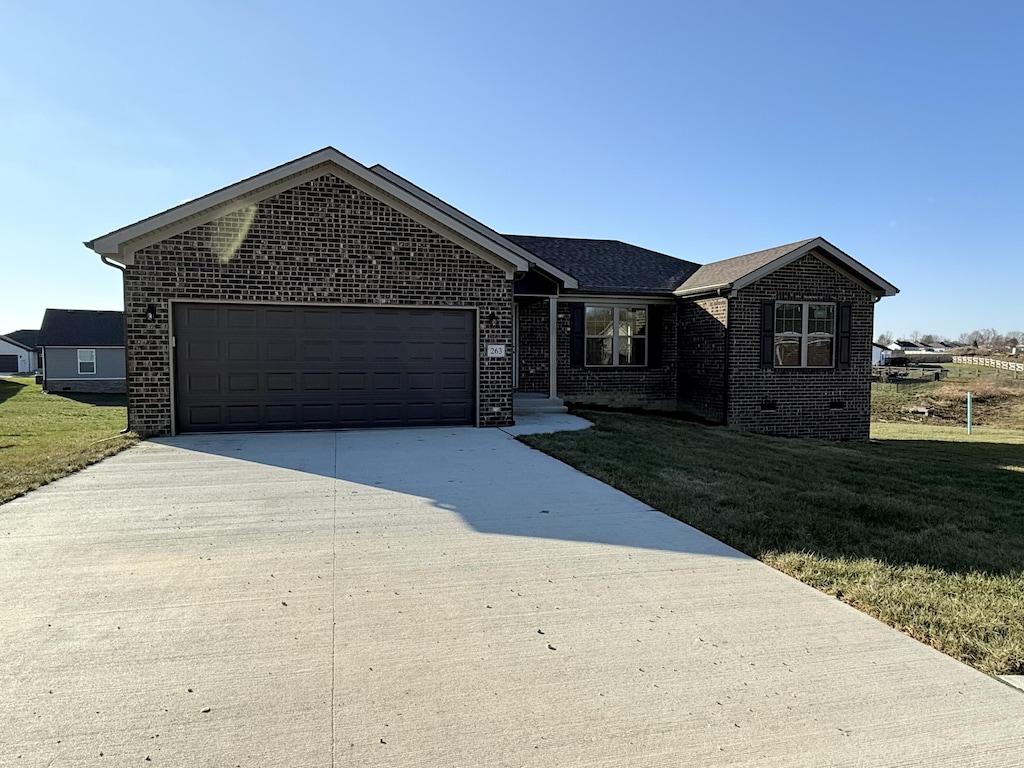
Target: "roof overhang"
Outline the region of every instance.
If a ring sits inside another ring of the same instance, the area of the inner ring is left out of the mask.
[[[676,296],[690,298],[701,295],[719,294],[741,290],[783,267],[813,252],[815,256],[822,259],[873,294],[879,297],[897,295],[899,289],[823,238],[818,237],[751,271],[731,282],[674,291]]]
[[[431,230],[502,269],[508,279],[529,268],[531,261],[504,239],[486,236],[484,227],[463,214],[453,215],[453,209],[435,198],[414,193],[388,176],[369,169],[330,146],[300,158],[84,243],[100,255],[127,265],[133,264],[136,251],[244,208],[323,175],[333,174],[365,193],[397,210]]]

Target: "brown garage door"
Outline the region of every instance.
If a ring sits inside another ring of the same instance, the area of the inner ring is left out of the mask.
[[[276,306],[233,304],[175,304],[174,309],[174,339],[177,429],[182,432],[271,430],[464,425],[474,422],[475,365],[474,314],[468,310],[347,307]]]

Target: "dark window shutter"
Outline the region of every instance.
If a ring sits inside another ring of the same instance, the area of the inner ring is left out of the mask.
[[[838,308],[838,322],[837,367],[844,368],[851,368],[852,333],[852,303],[839,303]]]
[[[585,345],[584,324],[584,305],[580,303],[569,304],[570,312],[570,368],[580,368],[584,366],[584,349]]]
[[[647,366],[651,368],[661,367],[662,363],[663,337],[663,324],[669,308],[664,306],[654,305],[648,307],[647,342]]]
[[[773,368],[775,325],[775,301],[762,301],[761,320],[761,368]]]

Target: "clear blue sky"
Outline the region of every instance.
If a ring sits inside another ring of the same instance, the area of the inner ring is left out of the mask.
[[[956,334],[983,327],[1024,329],[1024,3],[1011,1],[687,2],[521,0],[517,2],[323,2],[31,3],[0,0],[0,231],[3,235],[0,332],[38,327],[45,307],[121,309],[120,275],[80,243],[329,144],[368,166],[379,162],[501,232],[617,239],[706,263],[820,234],[901,288],[902,293],[877,305],[876,332]]]

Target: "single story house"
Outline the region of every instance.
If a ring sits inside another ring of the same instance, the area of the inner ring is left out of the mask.
[[[21,373],[30,373],[35,371],[38,358],[35,348],[16,338],[12,333],[8,335],[0,335],[0,375],[9,375]]]
[[[892,355],[892,351],[887,346],[872,342],[872,364],[877,366],[880,365],[888,365]]]
[[[32,350],[33,354],[29,367],[25,370],[30,372],[41,370],[42,364],[42,356],[38,346],[38,341],[39,329],[21,329],[5,334],[6,337]]]
[[[898,289],[820,236],[704,265],[616,241],[500,234],[380,165],[367,167],[328,147],[85,243],[124,276],[129,425],[144,436],[210,431],[449,425],[502,426],[514,423],[516,395],[569,403],[684,410],[713,421],[763,433],[836,439],[867,439],[874,303]]]
[[[38,343],[42,353],[42,385],[45,392],[120,393],[126,392],[124,330],[124,313],[117,311],[46,309],[39,333]]]

